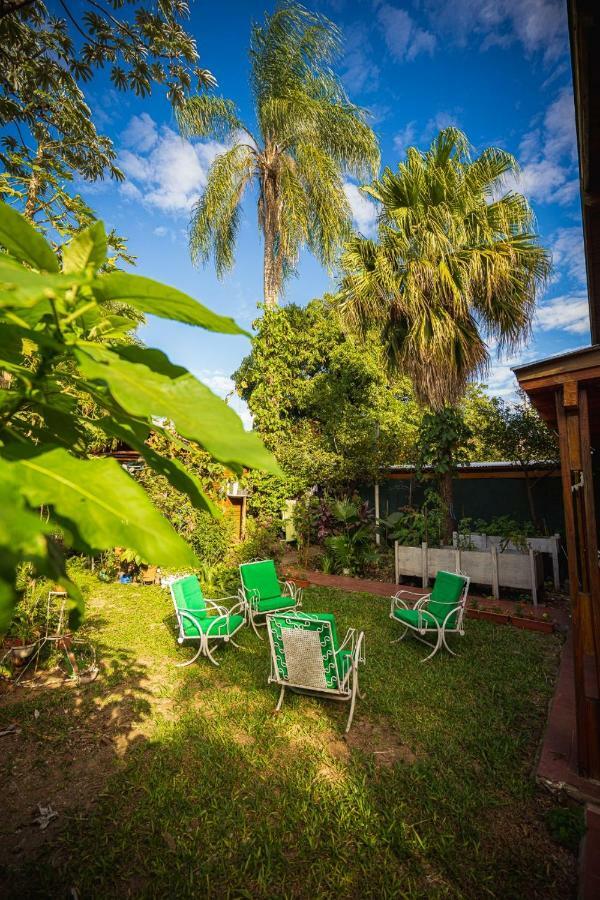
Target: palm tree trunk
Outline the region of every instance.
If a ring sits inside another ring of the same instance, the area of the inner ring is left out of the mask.
[[[278,294],[276,280],[275,239],[268,222],[265,223],[263,273],[263,279],[264,301],[268,309],[277,306]]]
[[[453,512],[453,473],[450,471],[445,473],[442,477],[440,485],[440,494],[442,499],[443,507],[442,542],[447,545],[452,545],[453,532],[456,530],[456,519]]]
[[[262,181],[262,196],[264,239],[263,283],[264,301],[267,308],[276,307],[281,287],[280,262],[276,245],[276,241],[279,228],[280,204],[277,176],[277,150],[271,147],[267,147],[264,154],[265,158]]]

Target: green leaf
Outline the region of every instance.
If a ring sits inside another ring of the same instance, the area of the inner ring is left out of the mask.
[[[122,546],[133,548],[142,556],[154,563],[175,566],[188,566],[198,564],[192,551],[151,504],[142,488],[112,459],[77,459],[61,448],[44,451],[29,451],[23,457],[21,447],[14,445],[9,449],[13,456],[12,466],[20,483],[22,492],[31,506],[53,506],[59,516],[73,523],[87,546],[99,550]]]
[[[86,279],[81,275],[64,276],[59,274],[48,274],[38,273],[24,267],[3,254],[0,257],[0,307],[12,307],[33,306],[41,301],[45,309],[50,309],[46,298],[64,292],[75,285],[83,283]]]
[[[42,236],[23,216],[4,202],[0,202],[0,244],[15,258],[39,270],[50,272],[58,272],[59,269],[57,259],[50,246]]]
[[[87,343],[74,350],[81,370],[85,377],[105,383],[115,401],[133,416],[165,418],[173,422],[178,434],[201,445],[217,460],[229,468],[239,471],[240,467],[258,468],[276,475],[281,475],[280,467],[255,432],[245,432],[240,418],[225,403],[182,367],[174,366],[162,352],[134,346],[119,348],[112,352],[98,345]]]
[[[212,331],[229,334],[249,335],[230,318],[221,316],[213,312],[181,291],[144,277],[121,272],[114,272],[100,278],[93,285],[95,293],[106,301],[119,301],[124,302],[145,313],[201,327]]]
[[[107,417],[99,420],[95,420],[93,424],[103,430],[107,435],[117,438],[139,452],[153,471],[164,476],[175,489],[187,495],[194,507],[200,510],[205,510],[215,517],[221,517],[221,512],[204,493],[202,486],[198,479],[176,458],[171,459],[163,456],[145,443],[148,433],[147,429],[140,436],[138,424],[133,422],[134,427],[119,427],[112,418]]]
[[[82,272],[90,267],[95,273],[105,261],[107,256],[107,240],[104,226],[101,221],[97,221],[91,226],[75,235],[70,242],[61,247],[63,264],[62,268],[64,273]]]

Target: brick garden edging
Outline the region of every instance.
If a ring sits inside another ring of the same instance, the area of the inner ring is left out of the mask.
[[[500,600],[496,601],[474,596],[468,602],[466,614],[468,618],[490,621],[496,624],[507,624],[518,628],[545,633],[552,633],[556,627],[564,630],[568,625],[568,615],[564,609],[550,606],[541,606],[531,616],[523,617],[515,615],[515,607],[523,605],[508,601]],[[384,597],[390,597],[403,587],[391,582],[383,582],[346,576],[331,575],[288,565],[284,569],[286,577],[292,578],[299,587],[315,586],[332,588],[350,592],[362,592]],[[412,592],[421,596],[428,593],[427,589],[415,587],[406,588]]]

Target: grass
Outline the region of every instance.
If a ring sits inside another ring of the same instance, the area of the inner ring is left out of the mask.
[[[73,886],[79,897],[497,897],[567,897],[574,893],[575,857],[552,840],[545,821],[554,803],[535,788],[532,769],[555,678],[559,639],[470,620],[456,659],[443,654],[423,665],[424,647],[413,641],[389,645],[396,635],[383,598],[316,589],[305,592],[305,609],[334,611],[341,631],[352,624],[366,630],[367,663],[361,672],[366,698],[359,702],[349,742],[342,740],[348,706],[288,694],[281,715],[273,715],[277,689],[267,685],[268,647],[247,629],[239,637],[244,650],[220,649],[218,669],[203,659],[188,669],[174,669],[173,662],[192,651],[175,645],[167,593],[158,588],[91,584],[87,629],[97,642],[104,669],[98,680],[85,688],[23,689],[0,708],[0,725],[18,720],[23,734],[4,738],[0,774],[10,815],[0,815],[0,862],[9,896],[65,897]],[[60,815],[45,832],[32,829],[26,818],[38,801],[51,802]]]

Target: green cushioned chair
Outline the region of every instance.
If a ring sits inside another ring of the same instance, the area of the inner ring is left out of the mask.
[[[279,611],[294,610],[302,605],[302,592],[292,581],[286,581],[282,587],[277,576],[274,562],[270,560],[257,560],[240,565],[241,588],[239,594],[240,601],[245,603],[249,621],[258,636],[257,628],[259,624],[265,625],[264,621],[259,623],[257,619]]]
[[[200,654],[205,655],[214,665],[219,665],[212,654],[219,642],[231,642],[234,646],[238,646],[232,638],[246,622],[245,604],[241,602],[230,608],[221,605],[221,601],[235,599],[235,596],[212,599],[205,598],[197,577],[193,575],[175,579],[169,586],[176,613],[179,628],[178,643],[182,644],[187,641],[198,641],[198,650],[191,660],[177,665],[184,666],[192,664]]]
[[[448,645],[446,638],[448,634],[464,635],[463,622],[470,580],[466,575],[440,571],[436,575],[433,589],[430,594],[422,596],[415,592],[404,590],[397,593],[392,598],[390,618],[404,627],[404,631],[396,641],[400,641],[409,633],[433,649],[423,661],[432,658],[443,645],[451,654],[455,655]],[[419,598],[410,607],[404,598],[410,596]],[[428,640],[426,636],[431,636],[432,640]]]
[[[276,711],[281,709],[286,688],[330,698],[350,702],[350,710],[346,727],[348,733],[352,722],[357,694],[361,696],[358,685],[358,664],[364,661],[364,633],[349,629],[343,641],[339,642],[334,615],[325,613],[280,613],[268,615],[266,619],[271,651],[271,671],[269,682],[279,684],[281,689]]]

